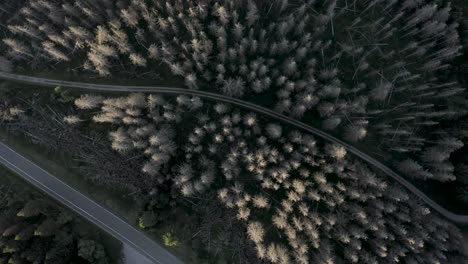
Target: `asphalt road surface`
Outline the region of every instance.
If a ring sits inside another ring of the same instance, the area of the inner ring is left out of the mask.
[[[144,256],[155,263],[162,264],[178,264],[182,262],[173,255],[146,236],[131,225],[90,199],[47,172],[16,152],[6,145],[0,142],[0,163],[26,180],[38,188],[50,195],[70,208],[91,222],[95,224],[122,242],[131,246],[137,250]]]
[[[180,94],[197,96],[214,101],[227,103],[241,107],[270,117],[281,121],[294,127],[301,129],[331,142],[339,144],[345,147],[347,151],[364,160],[398,182],[423,201],[430,207],[451,221],[457,224],[468,224],[468,216],[463,215],[459,215],[449,211],[438,204],[405,179],[383,164],[355,147],[321,130],[279,113],[252,103],[218,94],[201,91],[182,88],[139,86],[108,85],[76,82],[72,82],[33,77],[4,72],[0,72],[0,79],[26,83],[43,86],[60,86],[80,89],[92,91],[119,92],[143,92],[163,94],[180,95]]]
[[[124,260],[123,264],[151,264],[154,263],[142,255],[141,254],[141,253],[132,247],[124,243],[123,246],[123,250]]]

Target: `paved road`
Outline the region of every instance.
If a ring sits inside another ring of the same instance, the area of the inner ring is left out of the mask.
[[[155,263],[162,264],[176,264],[183,263],[166,250],[139,231],[123,220],[95,202],[58,179],[39,167],[4,144],[0,142],[0,163],[19,175],[38,188],[47,193],[104,230],[122,242],[133,247],[146,257]]]
[[[123,246],[124,264],[152,264],[154,263],[147,258],[142,255],[139,251],[128,245],[124,243]]]
[[[220,102],[224,102],[244,108],[273,118],[322,138],[331,142],[339,144],[345,147],[349,153],[356,155],[398,182],[426,203],[430,207],[451,221],[458,224],[468,224],[468,216],[456,214],[447,210],[438,204],[405,179],[383,164],[355,147],[321,130],[274,111],[245,101],[217,94],[196,90],[192,90],[181,88],[162,87],[109,85],[86,83],[72,82],[39,78],[27,76],[4,72],[0,72],[0,79],[45,86],[59,86],[94,91],[121,92],[152,92],[160,94],[170,94],[175,95],[179,94],[199,96],[199,97]]]

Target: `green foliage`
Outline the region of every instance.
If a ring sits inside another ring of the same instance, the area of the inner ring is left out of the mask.
[[[17,241],[27,241],[33,237],[34,235],[34,231],[36,227],[34,225],[30,225],[30,226],[25,227],[15,236],[14,240]]]
[[[6,246],[5,248],[4,246],[2,253],[12,253],[16,252],[16,249],[12,247],[8,246]]]
[[[176,247],[178,246],[179,242],[174,236],[172,232],[167,232],[161,237],[163,238],[163,242],[166,247]]]
[[[57,217],[56,219],[56,223],[60,226],[66,225],[67,224],[73,222],[73,214],[72,216],[69,212],[63,211],[61,211]]]
[[[27,202],[23,209],[20,210],[17,214],[17,216],[22,217],[27,217],[25,218],[36,216],[41,213],[42,208],[46,203],[40,200],[33,200],[31,201]]]
[[[155,226],[158,222],[158,215],[152,211],[145,211],[139,219],[139,227],[143,229],[147,229]]]
[[[39,236],[46,237],[54,235],[55,231],[57,230],[58,226],[54,219],[48,219],[44,221],[39,225],[34,233],[35,236]]]
[[[42,194],[28,192],[15,185],[4,185],[0,184],[0,213],[2,217],[0,220],[0,229],[3,233],[0,237],[0,263],[15,263],[26,264],[31,263],[35,264],[39,263],[50,264],[77,263],[84,263],[107,264],[107,256],[104,247],[96,241],[84,237],[78,233],[78,225],[83,224],[77,222],[70,213],[56,206],[42,196]],[[79,261],[79,257],[82,257],[87,262]]]
[[[57,86],[54,88],[54,92],[57,94],[59,94],[63,92],[62,87],[61,86]]]
[[[153,228],[158,224],[167,220],[167,217],[170,213],[166,211],[171,209],[169,206],[171,199],[169,194],[161,191],[151,194],[144,200],[146,200],[145,204],[145,208],[139,220],[139,227],[143,229]]]
[[[96,241],[87,239],[81,239],[78,243],[78,255],[86,260],[91,263],[96,263],[103,264],[107,263],[106,256],[106,254],[103,246],[102,245],[97,243]]]
[[[169,205],[170,200],[170,196],[168,193],[160,191],[158,194],[152,195],[150,196],[150,200],[148,203],[147,208],[150,209],[154,209],[159,210],[167,208]]]
[[[72,95],[71,94],[70,90],[66,89],[64,89],[60,86],[57,86],[54,90],[54,99],[57,100],[57,101],[65,104],[65,103],[69,103],[74,101],[75,97]]]
[[[5,230],[2,235],[4,236],[2,237],[8,237],[16,235],[22,228],[24,226],[20,223],[12,225]]]

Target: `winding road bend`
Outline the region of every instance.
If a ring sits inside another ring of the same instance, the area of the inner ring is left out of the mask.
[[[91,222],[95,224],[119,240],[129,245],[153,262],[159,264],[182,264],[182,262],[165,249],[160,246],[128,223],[60,180],[53,176],[18,153],[6,145],[0,142],[0,163],[32,184],[67,206]]]
[[[398,182],[423,201],[430,207],[454,223],[464,225],[468,224],[468,215],[459,215],[449,211],[441,206],[426,195],[413,185],[391,169],[372,157],[353,146],[321,130],[274,111],[245,101],[213,93],[196,90],[191,90],[183,88],[162,87],[154,86],[134,86],[108,85],[87,83],[73,82],[40,78],[4,72],[0,72],[0,79],[43,86],[61,86],[70,88],[74,88],[92,91],[119,92],[140,92],[164,94],[178,95],[182,94],[195,96],[220,102],[223,102],[238,106],[273,118],[329,141],[335,143],[342,145],[349,152],[364,160]]]

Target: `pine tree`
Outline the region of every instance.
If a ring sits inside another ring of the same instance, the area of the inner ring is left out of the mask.
[[[280,125],[276,124],[270,124],[266,126],[266,132],[269,137],[273,139],[277,139],[281,137],[282,133],[282,127]]]
[[[102,103],[103,99],[101,96],[83,95],[85,96],[81,96],[79,99],[75,100],[75,105],[80,109],[84,109],[84,110],[96,108]]]
[[[265,233],[263,226],[258,222],[251,222],[253,223],[249,223],[247,232],[250,239],[257,244],[261,243],[264,239]]]

